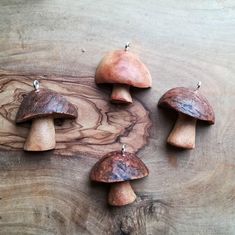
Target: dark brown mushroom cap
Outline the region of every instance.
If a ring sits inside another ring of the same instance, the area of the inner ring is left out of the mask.
[[[160,99],[158,103],[158,106],[172,109],[200,120],[208,122],[210,124],[214,124],[215,120],[215,117],[213,109],[206,98],[202,95],[196,90],[191,89],[182,87],[178,87],[170,90],[165,93]]]
[[[48,89],[40,88],[38,91],[34,90],[27,94],[24,98],[20,106],[16,116],[16,123],[19,123],[27,121],[36,118],[48,116],[52,116],[54,118],[76,118],[78,114],[76,109],[74,105],[69,102],[62,96],[55,92]]]
[[[138,57],[134,54],[128,51],[120,50],[116,50],[116,51],[109,53],[103,58],[98,66],[96,71],[95,80],[97,84],[105,83],[118,84],[124,84],[140,88],[147,88],[152,86],[152,79],[150,73],[148,69]]]
[[[142,178],[148,175],[150,173],[145,165],[136,155],[132,153],[127,152],[126,151],[124,157],[121,152],[122,151],[114,151],[107,154],[96,163],[92,169],[90,174],[90,178],[92,181],[108,183],[117,182],[119,182],[131,180]]]

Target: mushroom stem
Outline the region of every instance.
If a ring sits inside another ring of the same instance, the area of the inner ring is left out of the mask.
[[[41,151],[50,150],[55,148],[55,131],[53,118],[49,117],[45,117],[41,118],[33,119],[32,123],[31,128],[27,137],[26,141],[24,145],[24,150],[29,151]]]
[[[128,85],[119,84],[115,84],[114,83],[112,92],[111,97],[111,101],[115,103],[125,103],[127,104],[132,103],[132,98],[130,94],[129,89],[130,86]]]
[[[135,201],[136,197],[136,195],[133,190],[129,182],[127,181],[123,182],[114,183],[112,184],[110,190],[108,197],[108,202],[110,205],[117,206],[123,206],[131,203]]]
[[[184,114],[179,113],[179,115],[176,123],[167,140],[167,143],[171,144],[171,145],[187,149],[191,149],[195,148],[195,135],[196,123],[197,119],[194,118],[186,115]]]

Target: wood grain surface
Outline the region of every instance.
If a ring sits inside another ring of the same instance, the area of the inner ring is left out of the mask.
[[[49,76],[21,76],[1,71],[0,90],[2,91],[0,95],[0,117],[1,129],[0,136],[2,149],[18,150],[22,150],[29,129],[30,123],[27,125],[15,125],[15,118],[21,102],[26,94],[34,89],[32,85],[34,80],[37,79],[41,81],[41,87],[48,88],[61,94],[69,101],[76,106],[78,113],[78,117],[75,121],[71,120],[57,121],[56,130],[56,138],[57,142],[55,154],[74,155],[80,153],[92,155],[96,157],[101,157],[105,151],[113,151],[121,148],[122,144],[126,143],[131,151],[136,152],[147,143],[151,122],[149,118],[149,112],[142,106],[140,102],[136,101],[131,106],[121,106],[114,105],[109,102],[109,98],[107,94],[96,87],[94,83],[94,77],[81,78]]]
[[[19,0],[0,0],[0,7],[0,157],[0,235],[21,234],[64,234],[68,235],[87,234],[142,234],[231,235],[235,234],[235,149],[234,145],[235,129],[234,119],[235,115],[235,2],[231,0],[183,0],[113,1],[104,0],[96,1],[57,0],[43,1]],[[21,150],[29,125],[14,125],[14,119],[19,103],[25,93],[32,89],[32,81],[36,78],[41,81],[42,86],[58,91],[78,107],[79,115],[75,122],[68,121],[56,123],[56,131],[57,145],[56,150],[38,154],[26,153]],[[216,117],[216,124],[210,127],[198,121],[197,127],[196,146],[194,150],[182,151],[166,145],[166,139],[176,120],[175,114],[157,108],[158,99],[170,88],[182,86],[194,88],[199,80],[203,82],[200,91],[207,98],[214,109]],[[100,156],[112,150],[119,150],[122,142],[128,143],[128,151],[138,151],[138,155],[149,169],[150,175],[144,179],[133,181],[132,186],[137,195],[137,201],[131,205],[120,208],[109,207],[106,202],[108,186],[90,183],[89,172]],[[148,67],[153,79],[153,87],[149,89],[131,89],[134,105],[122,107],[110,104],[108,100],[111,90],[110,86],[95,86],[94,81],[95,69],[100,60],[108,51],[123,48],[127,41],[131,42],[131,51],[139,56]]]

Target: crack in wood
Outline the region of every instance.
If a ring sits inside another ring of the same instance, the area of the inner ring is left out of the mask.
[[[172,206],[168,203],[164,201],[160,200],[156,200],[146,196],[144,197],[139,197],[137,201],[131,205],[120,208],[111,208],[111,214],[115,216],[115,218],[117,229],[115,234],[129,234],[133,235],[142,234],[168,234],[169,230],[175,231],[171,217],[169,212]]]

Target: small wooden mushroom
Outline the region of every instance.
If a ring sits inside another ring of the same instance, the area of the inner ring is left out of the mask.
[[[16,118],[16,123],[22,123],[28,121],[33,121],[28,135],[24,145],[24,150],[29,151],[44,151],[54,149],[56,144],[55,137],[54,118],[76,118],[78,114],[76,109],[74,105],[69,102],[63,97],[57,93],[51,90],[43,88],[39,88],[39,82],[35,79],[34,84],[35,89],[26,95],[21,104],[17,113]]]
[[[195,140],[196,124],[197,120],[205,121],[209,124],[214,124],[215,120],[215,117],[213,109],[206,98],[202,95],[198,91],[201,85],[199,81],[197,89],[193,89],[182,87],[173,88],[165,93],[160,99],[158,105],[159,107],[168,108],[172,109],[178,112],[178,118],[176,123],[173,129],[168,137],[167,142],[168,143],[174,146],[187,149],[191,149],[195,148]]]
[[[111,184],[111,185],[108,197],[108,204],[115,206],[121,206],[129,204],[135,201],[136,195],[133,190],[131,186],[129,181],[142,178],[148,175],[149,171],[143,162],[133,153],[125,152],[125,147],[123,147],[122,151],[114,151],[107,154],[96,163],[92,169],[90,175],[90,180],[97,182],[107,183]]]
[[[118,50],[111,52],[104,56],[97,68],[95,76],[95,80],[97,84],[108,83],[113,84],[113,88],[111,96],[111,102],[116,103],[123,103],[125,104],[132,103],[132,98],[129,91],[130,86],[141,88],[148,88],[152,86],[152,79],[150,73],[148,69],[138,57],[134,54],[128,51],[129,44],[127,44],[124,50]]]

